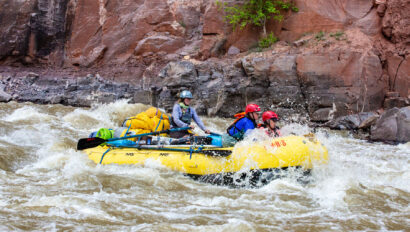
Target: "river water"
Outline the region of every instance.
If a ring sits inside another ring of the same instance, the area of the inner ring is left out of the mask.
[[[320,131],[315,135],[329,149],[329,164],[314,168],[309,184],[299,183],[292,174],[285,178],[275,180],[260,189],[247,188],[235,189],[198,182],[153,163],[148,163],[142,166],[97,165],[89,160],[86,155],[75,150],[77,140],[102,127],[112,128],[118,126],[124,118],[145,110],[146,106],[119,101],[112,104],[95,106],[89,109],[57,105],[36,105],[29,103],[0,103],[0,226],[0,231],[20,230],[119,231],[325,231],[389,230],[410,231],[410,143],[394,146],[357,140],[347,133]],[[216,118],[206,118],[204,123],[214,131],[223,132],[230,121]],[[307,126],[290,124],[283,127],[282,133],[304,134],[310,132]]]

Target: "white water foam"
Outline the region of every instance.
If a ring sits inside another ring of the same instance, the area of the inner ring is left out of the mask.
[[[54,112],[48,113],[46,107],[20,104],[7,115],[0,115],[4,122],[20,124],[14,131],[3,136],[3,140],[33,153],[29,163],[20,163],[14,172],[0,171],[1,195],[0,205],[6,213],[22,223],[28,218],[38,222],[33,230],[55,229],[60,230],[67,226],[76,230],[93,230],[104,228],[108,230],[132,230],[138,228],[144,230],[216,231],[302,230],[364,230],[369,227],[375,230],[404,230],[408,217],[410,195],[410,143],[395,146],[378,143],[372,144],[333,131],[319,130],[315,136],[329,149],[329,164],[313,168],[310,184],[303,184],[296,180],[297,172],[257,189],[233,189],[196,182],[180,174],[166,169],[153,160],[140,166],[128,165],[96,165],[83,153],[74,150],[76,140],[101,127],[116,127],[124,117],[135,115],[145,107],[120,101],[112,104],[96,105],[91,108],[66,108],[62,106],[60,116]],[[302,135],[312,132],[309,127],[296,123],[282,126],[282,134],[292,134]],[[231,120],[204,119],[205,124],[213,131],[222,133]],[[244,143],[263,140],[265,133],[255,132]],[[0,220],[4,225],[11,222],[0,211]],[[29,115],[33,120],[25,120],[21,113]],[[82,219],[87,223],[77,223]],[[250,167],[255,164],[249,162]]]

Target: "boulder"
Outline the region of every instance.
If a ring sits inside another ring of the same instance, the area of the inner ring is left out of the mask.
[[[296,55],[281,54],[279,55],[270,55],[265,53],[260,55],[256,54],[249,55],[243,58],[242,59],[242,65],[247,75],[248,76],[263,80],[265,80],[269,83],[274,83],[286,86],[299,86],[299,83],[296,71]]]
[[[194,64],[188,61],[181,61],[177,62],[171,62],[160,72],[159,77],[163,79],[162,84],[163,82],[163,86],[168,87],[183,87],[192,88],[197,78],[197,72],[195,68]]]
[[[318,122],[323,121],[327,121],[331,119],[332,119],[332,108],[328,107],[329,108],[321,108],[315,111],[311,114],[311,121],[315,121]]]
[[[402,108],[395,108],[385,111],[381,116],[371,128],[371,134],[370,139],[374,141],[395,142],[410,142],[410,106]]]
[[[5,86],[1,84],[0,85],[0,102],[9,102],[12,98],[12,96],[8,93],[4,91]]]
[[[227,54],[230,55],[236,55],[240,53],[240,51],[237,47],[233,46],[231,46],[228,50]]]
[[[332,129],[338,129],[342,130],[347,129],[366,129],[370,127],[379,117],[378,113],[372,112],[363,112],[361,113],[339,117],[325,124],[325,126],[327,126]]]
[[[390,98],[386,98],[384,102],[384,109],[391,109],[395,107],[400,108],[410,105],[410,100],[409,98],[397,97],[388,97]]]

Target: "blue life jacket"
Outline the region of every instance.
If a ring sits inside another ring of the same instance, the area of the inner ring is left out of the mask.
[[[228,134],[237,140],[242,140],[245,134],[248,130],[255,129],[257,125],[256,125],[255,121],[247,117],[244,117],[234,122],[232,125],[228,127],[227,132]]]

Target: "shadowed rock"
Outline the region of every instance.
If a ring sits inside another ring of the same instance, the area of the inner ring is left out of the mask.
[[[372,112],[364,112],[362,113],[339,117],[338,118],[327,123],[325,125],[332,129],[342,129],[340,130],[349,129],[364,129],[368,128],[373,124],[374,124],[379,117],[378,113]]]
[[[399,109],[400,108],[395,108],[385,111],[377,121],[375,125],[371,127],[371,134],[370,139],[374,141],[397,142],[410,142],[410,106],[406,107]]]

